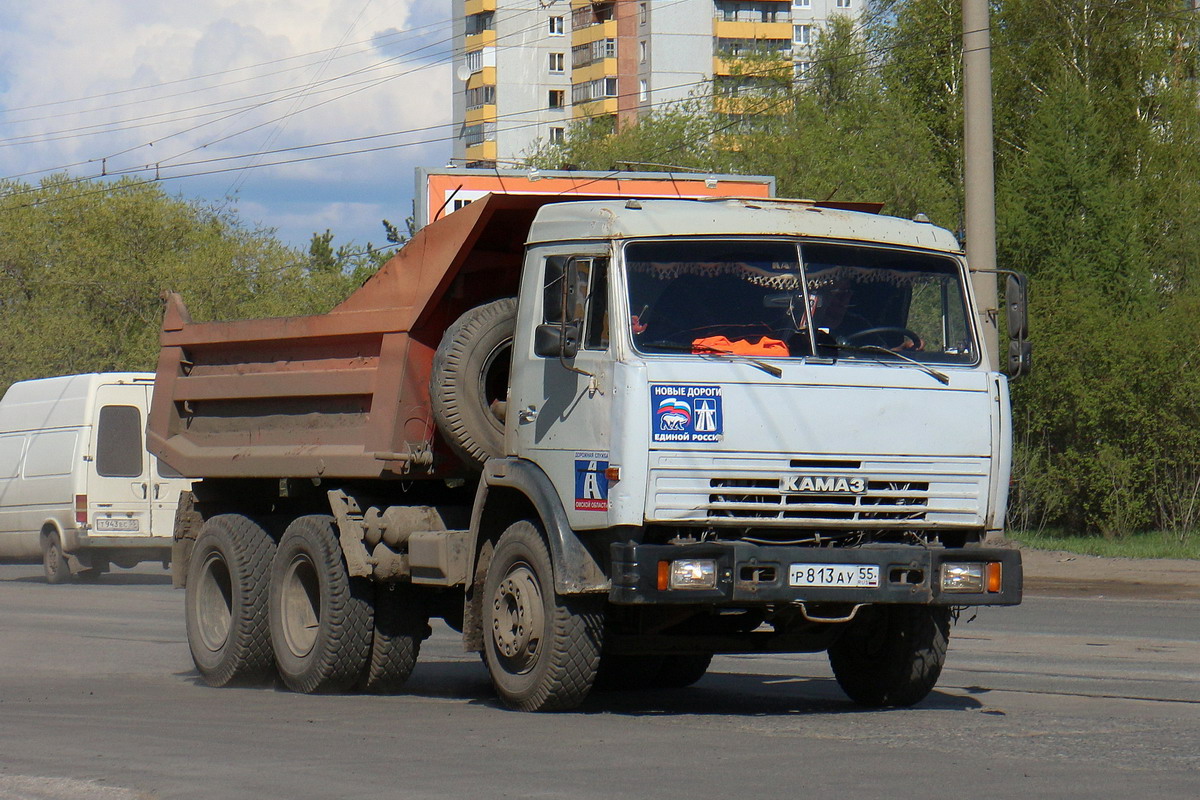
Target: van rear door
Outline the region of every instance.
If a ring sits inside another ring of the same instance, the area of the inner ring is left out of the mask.
[[[94,422],[92,429],[87,488],[88,514],[92,536],[117,536],[130,537],[151,535],[151,516],[152,478],[149,467],[149,457],[144,444],[145,416],[149,387],[138,384],[110,384],[97,387]]]

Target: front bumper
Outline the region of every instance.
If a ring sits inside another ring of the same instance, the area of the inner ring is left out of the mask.
[[[855,548],[823,548],[760,545],[742,542],[716,542],[680,545],[655,545],[628,542],[612,544],[612,586],[608,597],[613,603],[631,605],[662,604],[732,605],[794,603],[912,604],[953,606],[1016,605],[1022,601],[1022,568],[1020,551],[996,548],[944,549],[905,545],[872,545]],[[789,567],[793,564],[878,565],[880,586],[868,588],[789,586]],[[998,562],[1001,566],[1001,583],[998,591],[944,593],[939,585],[942,563]],[[681,559],[712,559],[716,561],[716,587],[711,589],[661,589],[658,581],[659,563]]]

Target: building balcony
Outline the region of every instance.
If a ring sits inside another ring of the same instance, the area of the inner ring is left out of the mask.
[[[571,83],[576,84],[590,81],[605,77],[617,76],[617,58],[600,60],[584,67],[576,68],[571,71]]]
[[[467,89],[472,89],[479,88],[483,86],[496,86],[496,67],[484,67],[479,71],[472,74],[468,80],[467,85]]]
[[[617,24],[615,20],[611,20],[579,29],[572,29],[572,46],[586,45],[598,40],[617,37]],[[790,27],[784,26],[788,28],[790,37]]]
[[[496,0],[465,0],[465,6],[464,15],[468,16],[489,11],[495,11],[497,6]]]
[[[616,114],[618,110],[618,102],[616,97],[609,97],[578,103],[572,106],[574,119],[584,119]]]
[[[464,124],[469,125],[495,121],[497,117],[497,106],[494,104],[488,104],[467,110],[464,117]]]
[[[713,60],[712,71],[714,75],[727,76],[752,73],[758,75],[765,75],[769,74],[781,76],[790,74],[792,69],[792,62],[791,51],[778,53],[780,60],[777,66],[774,62],[765,63],[761,60],[743,58],[714,56]]]
[[[496,32],[493,30],[486,30],[479,33],[465,36],[465,41],[464,50],[469,51],[478,50],[487,47],[494,47],[496,42]]]
[[[465,156],[468,161],[495,161],[497,157],[497,146],[495,141],[485,141],[475,145],[469,146],[465,149]]]
[[[778,98],[773,99],[752,95],[743,96],[718,96],[713,98],[713,111],[720,114],[747,116],[781,115],[788,112],[790,103]]]
[[[770,23],[758,22],[737,22],[714,19],[713,28],[714,37],[730,39],[781,40],[791,41],[793,34],[793,29],[790,22],[783,23],[779,22]]]

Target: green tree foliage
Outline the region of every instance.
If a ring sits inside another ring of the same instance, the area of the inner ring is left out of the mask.
[[[1035,371],[1014,387],[1017,443],[1013,525],[1118,535],[1148,527],[1188,531],[1200,526],[1200,330],[1200,131],[1197,49],[1200,13],[1186,0],[993,0],[991,21],[1000,264],[1031,275]],[[703,171],[776,175],[781,195],[885,202],[887,212],[905,216],[922,210],[938,223],[957,230],[962,216],[962,0],[874,0],[860,21],[836,20],[823,31],[807,73],[784,87],[757,86],[756,106],[741,117],[721,103],[722,83],[611,137],[602,122],[574,126],[564,145],[538,153],[539,165],[611,170],[624,162],[664,162]],[[741,74],[768,74],[770,56],[747,60]]]
[[[20,379],[90,371],[152,369],[156,363],[163,291],[180,291],[195,319],[225,319],[325,312],[348,293],[352,281],[344,272],[323,270],[301,254],[280,244],[268,231],[247,228],[231,213],[169,197],[156,184],[132,180],[111,184],[55,176],[36,186],[15,182],[0,183],[0,388]]]

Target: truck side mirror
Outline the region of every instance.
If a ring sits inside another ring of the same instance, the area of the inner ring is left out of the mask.
[[[1015,339],[1025,339],[1028,335],[1028,324],[1026,282],[1025,276],[1018,273],[1012,273],[1007,276],[1006,287],[1006,293],[1007,325],[1009,336]]]
[[[572,358],[577,354],[579,347],[579,325],[560,323],[549,323],[536,326],[534,333],[534,351],[537,356],[555,358]]]
[[[1009,272],[1007,276],[1005,295],[1007,329],[1009,334],[1008,363],[1007,373],[1012,380],[1027,375],[1031,371],[1032,351],[1031,343],[1027,341],[1028,334],[1027,279],[1022,273]]]
[[[578,302],[580,272],[575,258],[563,259],[555,256],[548,265],[548,269],[556,269],[562,271],[558,278],[559,292],[548,292],[545,301],[547,323],[538,325],[534,333],[534,351],[537,356],[565,359],[574,357],[578,353],[582,320],[575,318]]]

